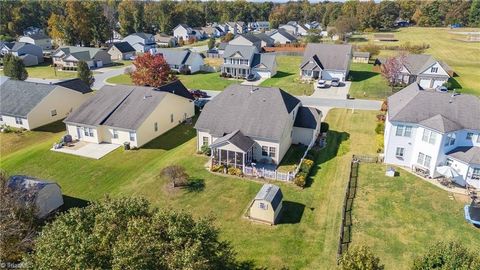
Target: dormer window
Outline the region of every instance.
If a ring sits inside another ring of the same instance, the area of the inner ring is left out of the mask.
[[[431,69],[431,73],[437,73],[438,71],[438,67],[432,67]]]

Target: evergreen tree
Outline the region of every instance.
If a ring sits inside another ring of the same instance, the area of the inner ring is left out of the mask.
[[[78,62],[77,71],[77,77],[81,79],[84,82],[91,87],[93,85],[94,81],[93,73],[92,72],[85,61],[82,60]]]
[[[18,57],[11,54],[6,54],[4,57],[4,75],[16,80],[26,80],[28,77],[28,73],[22,60]]]

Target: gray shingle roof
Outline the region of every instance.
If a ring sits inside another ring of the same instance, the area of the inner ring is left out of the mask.
[[[254,141],[248,137],[244,135],[243,134],[240,130],[236,130],[220,138],[219,138],[212,143],[211,146],[212,147],[218,146],[226,142],[228,142],[236,146],[243,151],[246,152],[251,149],[254,143]]]
[[[31,38],[34,40],[46,39],[50,39],[51,38],[43,33],[35,33],[27,36]]]
[[[39,191],[50,185],[58,185],[57,183],[28,176],[24,175],[12,175],[8,180],[7,184],[8,188],[12,189],[21,194],[21,199],[25,202],[31,202],[35,201],[38,195]]]
[[[192,60],[196,55],[200,54],[196,52],[192,52],[188,50],[170,49],[157,49],[156,52],[162,54],[168,64],[173,65],[191,65],[192,61]]]
[[[15,52],[24,47],[33,46],[37,46],[29,43],[21,42],[14,42],[14,44],[12,48],[11,47],[11,51]]]
[[[297,38],[284,29],[280,28],[279,28],[276,32],[272,33],[272,35],[276,33],[277,32],[286,38],[292,42],[297,40]]]
[[[406,57],[405,62],[405,66],[410,73],[416,75],[420,74],[422,72],[430,66],[437,62],[435,58],[430,55],[422,54],[408,54]]]
[[[476,96],[465,94],[457,95],[452,97],[452,93],[444,93],[433,91],[422,90],[417,83],[413,83],[388,98],[388,116],[390,121],[396,121],[410,123],[417,123],[429,128],[442,132],[449,132],[462,129],[469,129],[480,130],[480,99]]]
[[[305,50],[303,60],[301,66],[302,67],[308,63],[316,55],[321,64],[325,69],[330,70],[347,70],[348,66],[352,53],[352,46],[350,45],[329,44],[317,43],[308,43]]]
[[[84,59],[86,60],[90,60],[94,58],[97,53],[101,50],[105,50],[101,48],[87,47],[81,47],[71,46],[67,46],[65,47],[60,47],[54,54],[59,50],[63,51],[65,54],[66,55],[82,52],[84,54],[80,55],[81,54],[77,55],[77,56],[83,58],[87,58],[87,56],[85,54],[86,51],[88,54],[88,59]],[[74,54],[75,58],[77,58],[76,57]]]
[[[260,190],[257,194],[255,198],[255,200],[264,200],[270,202],[274,210],[275,211],[280,204],[283,198],[283,195],[280,188],[278,186],[271,184],[264,184]]]
[[[246,136],[276,141],[280,140],[287,125],[291,123],[291,117],[290,113],[300,102],[297,98],[277,88],[255,87],[253,92],[251,86],[237,85],[231,85],[206,104],[195,126],[198,129],[207,131],[214,136],[221,137],[234,131],[239,130]]]
[[[266,42],[268,44],[274,44],[275,41],[268,35],[264,33],[254,33],[255,36],[262,41]]]
[[[445,154],[447,155],[458,160],[463,161],[469,164],[480,164],[480,147],[469,146],[467,147],[458,147],[447,153]]]
[[[141,32],[137,32],[137,33],[130,34],[133,36],[137,36],[145,40],[147,40],[151,38],[152,38],[153,35],[148,33]]]
[[[111,45],[114,46],[122,53],[133,52],[135,52],[135,50],[129,43],[124,41],[125,42],[116,42]]]
[[[252,56],[257,52],[257,48],[255,46],[239,45],[232,45],[228,44],[225,48],[224,54],[224,57],[230,57],[238,53],[242,55],[242,59],[251,59]]]
[[[273,53],[265,53],[259,54],[261,53],[256,53],[252,61],[251,67],[259,69],[260,68],[262,68],[271,71],[273,70],[276,64],[276,55]],[[265,68],[261,67],[265,65]]]
[[[92,92],[91,88],[84,82],[80,79],[78,78],[74,78],[76,79],[73,79],[62,81],[54,84],[57,85],[62,86],[79,92],[84,94],[87,93]]]
[[[321,111],[317,110],[316,108],[310,107],[301,106],[298,110],[296,118],[294,124],[295,127],[299,127],[303,128],[314,129],[318,126],[317,118],[320,122],[322,114]]]
[[[244,34],[238,36],[242,36],[249,41],[253,43],[259,42],[261,41],[258,37],[251,33],[248,33]]]
[[[5,115],[21,117],[27,117],[28,113],[44,98],[57,87],[56,85],[28,82],[9,79],[0,86],[0,99],[1,103],[0,110],[1,115]]]

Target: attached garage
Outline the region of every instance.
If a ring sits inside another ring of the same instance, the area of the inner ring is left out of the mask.
[[[346,78],[345,73],[336,71],[328,71],[324,70],[323,72],[322,70],[322,79],[327,80],[332,80],[333,78],[337,78],[342,82],[344,82]]]
[[[255,74],[257,74],[259,77],[264,78],[271,78],[271,72],[269,71],[264,71],[254,70]]]
[[[431,83],[431,79],[421,79],[419,82],[420,86],[425,89],[431,88],[430,87]]]

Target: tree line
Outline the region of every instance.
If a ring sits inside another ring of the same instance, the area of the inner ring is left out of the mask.
[[[182,22],[193,27],[203,26],[210,22],[245,21],[269,21],[274,28],[289,21],[297,21],[301,22],[318,21],[324,26],[346,23],[357,31],[391,29],[398,17],[420,26],[439,27],[454,24],[476,27],[480,27],[480,0],[444,0],[422,1],[414,0],[380,1],[382,2],[352,0],[344,2],[331,2],[311,3],[306,0],[295,2],[280,3],[266,2],[261,3],[242,0],[230,1],[182,1],[162,0],[158,1],[148,0],[144,1],[122,0],[87,1],[63,1],[59,0],[45,1],[11,1],[1,0],[0,5],[0,39],[7,40],[23,34],[24,29],[30,26],[42,28],[58,43],[73,45],[100,45],[112,38],[112,31],[116,30],[123,35],[139,32],[155,33],[160,32],[171,34],[175,26]]]

